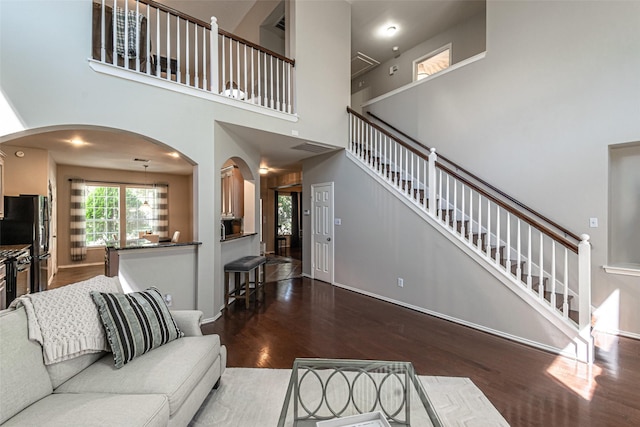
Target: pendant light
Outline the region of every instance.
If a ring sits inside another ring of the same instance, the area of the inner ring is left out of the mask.
[[[151,211],[151,207],[147,200],[147,198],[146,193],[147,195],[146,188],[145,189],[145,199],[140,209],[144,212],[142,213],[149,214]],[[145,174],[144,183],[146,187],[147,184],[147,171],[148,165],[144,164],[146,165],[143,165],[145,169]]]

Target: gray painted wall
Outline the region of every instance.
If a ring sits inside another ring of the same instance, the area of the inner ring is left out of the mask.
[[[608,145],[640,141],[640,55],[640,34],[637,30],[640,3],[619,1],[605,2],[515,2],[489,1],[487,5],[487,53],[484,59],[378,102],[369,109],[474,172],[540,212],[579,234],[588,233],[592,239],[592,300],[596,309],[608,301],[597,313],[605,328],[640,338],[639,278],[606,274],[602,268],[608,261]],[[588,228],[591,216],[599,219],[599,228]]]
[[[446,45],[451,43],[452,65],[485,51],[486,45],[486,14],[483,12],[465,21],[434,37],[406,50],[402,48],[400,57],[390,59],[368,72],[352,80],[351,87],[352,94],[370,87],[369,100],[376,97],[410,83],[413,81],[413,61],[418,59]],[[398,65],[398,71],[389,76],[389,68],[393,65]]]
[[[341,226],[335,226],[335,282],[361,291],[395,301],[494,331],[522,338],[545,348],[552,348],[558,351],[571,346],[571,340],[551,326],[528,305],[438,231],[360,168],[342,151],[304,161],[304,194],[311,194],[310,186],[315,183],[333,181],[335,185],[335,217],[341,219]],[[310,217],[304,216],[305,231],[304,253],[309,254],[311,249],[311,230]],[[311,272],[310,257],[306,257],[303,266],[305,272]],[[311,209],[309,197],[303,199],[303,209]],[[404,279],[404,287],[398,287],[396,281],[399,277]]]

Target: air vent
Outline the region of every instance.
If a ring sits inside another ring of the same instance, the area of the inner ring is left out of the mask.
[[[285,16],[282,16],[282,18],[276,22],[275,27],[283,31],[285,31],[286,26],[285,23]]]
[[[360,52],[357,52],[356,56],[353,57],[351,61],[351,68],[352,78],[356,77],[366,72],[380,64],[380,62]]]
[[[148,159],[136,158],[132,159],[136,162],[148,163],[150,160]]]
[[[322,153],[327,152],[332,150],[332,148],[310,143],[306,143],[296,146],[292,147],[292,149],[310,152],[313,153]]]

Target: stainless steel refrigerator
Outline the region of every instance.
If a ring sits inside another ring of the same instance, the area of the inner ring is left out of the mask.
[[[0,245],[31,244],[30,253],[32,258],[31,273],[31,292],[36,292],[46,290],[48,283],[48,273],[50,257],[49,248],[50,218],[50,209],[47,197],[38,195],[22,195],[18,196],[5,196],[5,217],[0,222]]]

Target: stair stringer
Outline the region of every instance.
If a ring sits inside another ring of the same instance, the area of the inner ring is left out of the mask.
[[[498,281],[531,307],[551,325],[573,343],[573,349],[571,346],[561,349],[470,322],[444,314],[381,296],[342,284],[336,283],[340,287],[391,302],[408,308],[451,321],[515,341],[588,363],[588,355],[592,353],[592,342],[584,339],[575,323],[569,319],[565,318],[559,313],[545,300],[540,300],[513,277],[506,268],[499,268],[485,252],[472,245],[468,241],[448,227],[437,217],[432,216],[429,212],[424,210],[415,199],[411,199],[396,186],[379,175],[365,164],[355,155],[348,150],[345,150],[347,157],[389,192],[464,253],[488,272]]]

